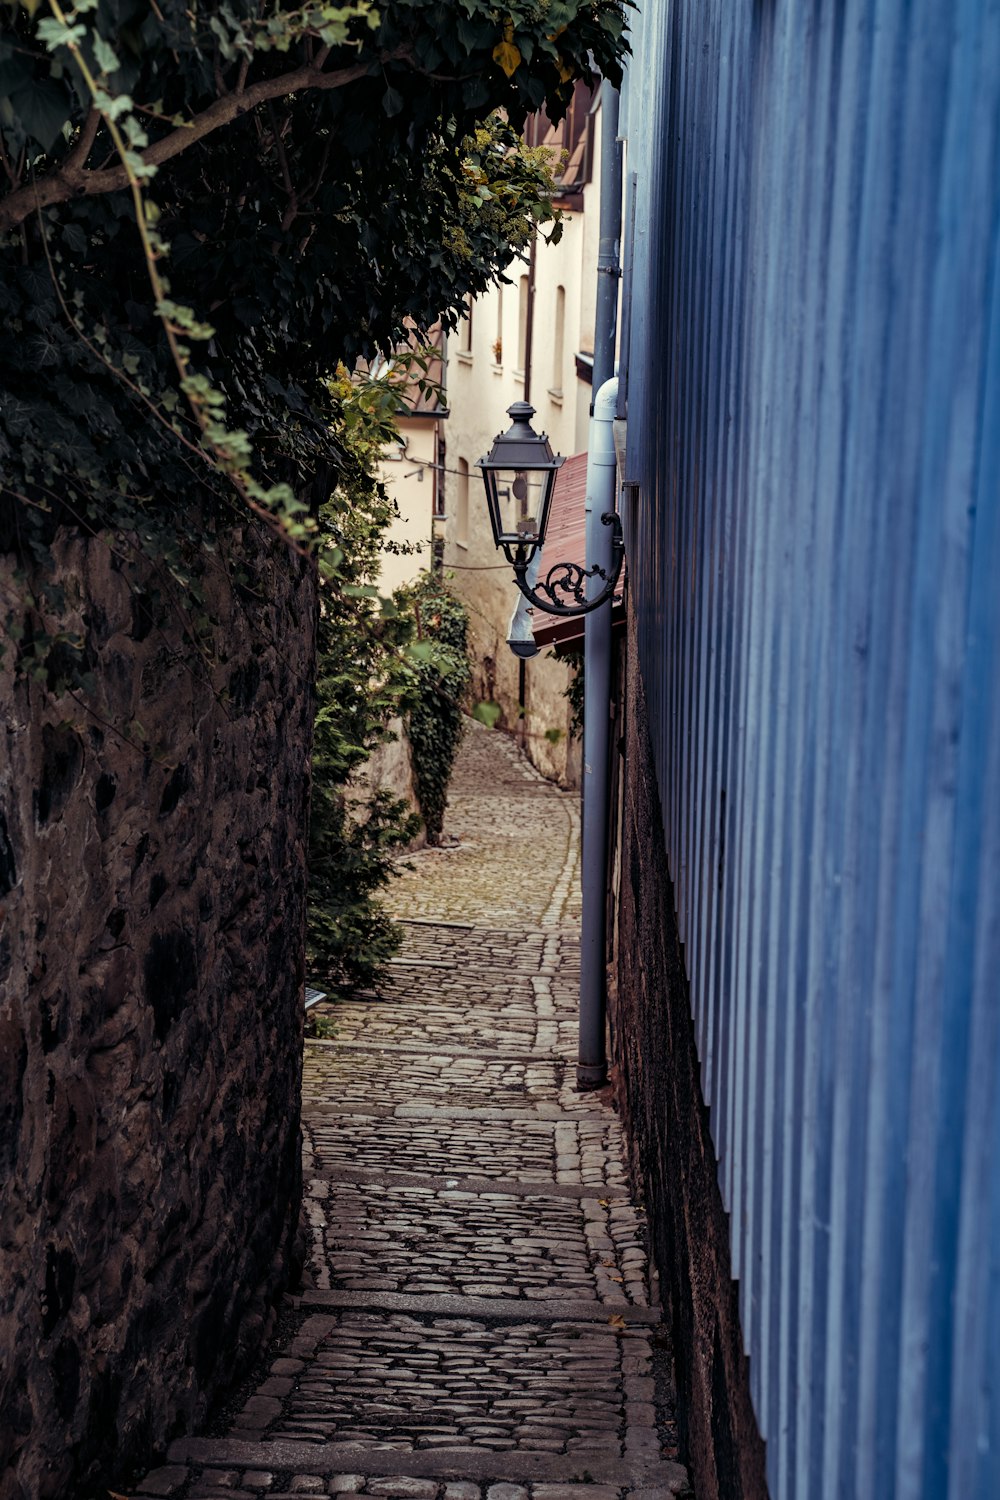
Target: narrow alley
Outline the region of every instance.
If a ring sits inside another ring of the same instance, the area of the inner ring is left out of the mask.
[[[628,1193],[621,1136],[608,1093],[575,1092],[579,920],[577,799],[544,782],[504,736],[469,725],[450,794],[447,831],[457,845],[417,853],[389,896],[408,936],[383,993],[319,1007],[333,1034],[305,1044],[305,1195],[311,1240],[302,1292],[290,1298],[258,1377],[211,1436],[180,1439],[135,1495],[190,1500],[361,1494],[392,1500],[643,1500],[691,1493],[676,1455],[669,1354],[648,1272],[642,1211]]]

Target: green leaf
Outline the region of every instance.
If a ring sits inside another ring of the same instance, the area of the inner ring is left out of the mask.
[[[59,21],[53,17],[46,17],[38,22],[37,33],[39,39],[50,52],[64,46],[69,47],[77,45],[86,37],[86,27],[80,24],[69,24]]]
[[[34,75],[32,70],[21,56],[3,56],[0,62],[0,95],[6,96],[27,85],[33,80]]]
[[[74,253],[81,254],[87,250],[88,242],[87,236],[79,224],[71,221],[62,226],[62,239]]]
[[[482,701],[476,704],[471,715],[474,719],[491,729],[495,727],[502,714],[502,708],[494,702]]]
[[[462,90],[463,102],[469,108],[480,108],[490,99],[490,89],[485,79],[481,77],[472,77],[463,82]]]
[[[51,151],[70,115],[70,101],[68,95],[59,85],[48,79],[40,79],[25,87],[18,89],[11,99],[11,103],[25,133],[38,142],[47,153]]]
[[[139,121],[132,115],[127,115],[123,121],[123,128],[131,146],[138,148],[145,148],[149,143],[148,135]]]
[[[111,95],[101,88],[96,88],[93,94],[93,101],[96,107],[112,121],[116,120],[133,108],[133,100],[128,94]]]
[[[91,40],[96,61],[102,73],[110,75],[118,71],[120,63],[114,51],[102,35],[96,31],[91,34]]]

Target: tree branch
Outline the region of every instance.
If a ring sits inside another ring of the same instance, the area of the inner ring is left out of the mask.
[[[80,130],[78,137],[67,156],[62,170],[73,173],[83,168],[92,147],[101,119],[99,111],[95,108],[91,108]]]
[[[288,200],[288,205],[282,220],[282,231],[286,233],[298,212],[298,200],[296,190],[291,175],[278,120],[272,101],[268,101],[267,106],[271,127],[273,141],[278,158],[283,184]]]
[[[156,167],[170,160],[210,134],[267,101],[312,89],[338,89],[367,75],[370,64],[360,63],[324,74],[316,65],[306,65],[272,79],[262,80],[238,94],[227,94],[210,105],[190,122],[154,143],[141,153],[143,162]],[[118,191],[129,186],[129,176],[123,164],[100,170],[85,170],[78,152],[90,123],[89,115],[78,141],[61,167],[41,181],[30,183],[10,193],[0,204],[0,234],[16,227],[35,210],[76,197]],[[403,55],[401,51],[387,55],[382,61],[394,60]]]

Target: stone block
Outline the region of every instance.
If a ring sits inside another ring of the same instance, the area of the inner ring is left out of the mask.
[[[386,1497],[386,1500],[435,1500],[439,1487],[437,1481],[406,1476],[393,1476],[393,1477],[369,1479],[366,1488],[368,1494]]]
[[[169,1465],[154,1470],[147,1474],[141,1482],[139,1493],[143,1496],[169,1497],[178,1493],[188,1480],[190,1476],[189,1470],[185,1467],[174,1465]]]
[[[532,1486],[532,1500],[618,1500],[619,1487],[588,1483],[586,1484],[537,1484]]]
[[[275,1397],[254,1394],[245,1404],[237,1419],[243,1429],[263,1428],[267,1426],[281,1415],[282,1407],[281,1401]]]

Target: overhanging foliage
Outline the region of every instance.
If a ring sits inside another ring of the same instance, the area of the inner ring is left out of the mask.
[[[261,5],[252,0],[200,6],[177,0],[81,0],[72,8],[43,0],[14,5],[0,7],[0,137],[6,190],[0,199],[0,360],[3,370],[0,458],[6,502],[0,544],[43,549],[54,522],[128,529],[142,545],[171,557],[176,517],[195,532],[187,497],[237,519],[248,504],[266,519],[273,512],[294,541],[307,537],[307,482],[338,465],[324,378],[339,357],[348,361],[398,342],[406,325],[454,324],[464,298],[498,277],[515,249],[548,214],[545,164],[519,148],[512,128],[542,103],[558,117],[577,78],[618,74],[623,27],[623,0],[515,0],[500,10],[482,0],[354,0],[351,4]],[[478,129],[500,107],[510,122]]]

